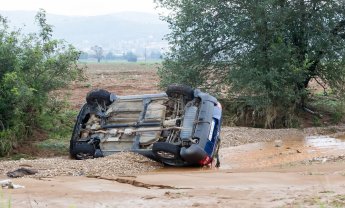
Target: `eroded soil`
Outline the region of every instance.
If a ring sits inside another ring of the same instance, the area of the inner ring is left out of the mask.
[[[148,207],[302,207],[345,207],[345,141],[343,136],[336,137],[330,136],[309,136],[293,135],[294,129],[290,137],[286,137],[267,142],[257,142],[222,148],[220,152],[221,158],[221,167],[218,169],[211,166],[200,168],[173,168],[159,166],[130,174],[120,171],[116,174],[100,175],[92,169],[82,176],[63,176],[26,178],[12,179],[15,184],[25,185],[24,189],[4,189],[3,201],[10,199],[12,207]],[[119,168],[131,168],[131,166],[119,165]],[[143,168],[148,165],[146,161],[140,164]],[[67,163],[66,164],[77,168],[77,164]],[[270,131],[262,130],[261,136]],[[231,128],[234,134],[237,134],[235,128]],[[138,169],[138,163],[132,167]],[[71,166],[65,168],[71,171]],[[244,131],[251,132],[251,128]],[[237,128],[240,133],[242,128]],[[128,163],[124,157],[124,163]]]
[[[113,172],[113,174],[102,174],[94,168],[91,161],[69,162],[67,158],[57,158],[55,162],[63,160],[61,167],[73,172],[83,166],[83,173],[78,176],[67,176],[63,174],[41,175],[41,177],[12,179],[13,183],[26,186],[21,189],[3,189],[0,199],[0,206],[10,203],[10,207],[22,207],[26,208],[51,207],[147,207],[151,208],[160,207],[289,207],[345,207],[345,126],[336,126],[325,128],[292,129],[271,130],[233,127],[224,127],[222,134],[222,147],[220,151],[221,167],[217,169],[213,166],[200,168],[173,168],[150,165],[155,168],[147,168],[147,161],[143,162],[140,158],[128,156],[123,157],[123,164],[119,165],[108,163],[100,164],[108,160],[95,160],[95,165]],[[101,87],[120,94],[151,93],[157,92],[157,78],[154,68],[144,72],[140,69],[111,71],[113,69],[103,69],[99,71],[96,67],[93,75],[88,73],[89,80],[75,84],[68,93],[77,108],[91,87]],[[53,167],[45,165],[43,171],[59,171]],[[24,161],[31,167],[36,168],[34,164],[42,161]],[[119,169],[132,169],[143,171],[115,171]],[[135,166],[131,166],[132,162],[125,159],[135,158]],[[4,174],[6,169],[2,161],[0,168]],[[9,169],[17,168],[15,166],[5,166]],[[0,179],[6,179],[6,175],[1,175]],[[117,163],[122,162],[115,156]]]

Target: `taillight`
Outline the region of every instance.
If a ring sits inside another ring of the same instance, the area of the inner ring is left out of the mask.
[[[208,156],[207,156],[198,162],[200,163],[198,164],[202,165],[206,165],[212,162],[212,158],[211,158]]]

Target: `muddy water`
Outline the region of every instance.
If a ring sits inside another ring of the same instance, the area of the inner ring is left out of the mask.
[[[123,207],[127,208],[146,207],[153,208],[170,207],[197,207],[201,208],[218,207],[305,207],[320,207],[321,202],[327,201],[338,200],[337,196],[345,196],[345,162],[334,163],[314,164],[310,166],[299,165],[292,171],[289,164],[317,157],[341,154],[345,154],[345,142],[344,138],[320,137],[291,137],[291,138],[268,143],[256,143],[221,149],[221,168],[166,168],[153,172],[131,177],[123,177],[119,180],[102,180],[93,178],[77,177],[60,177],[36,179],[26,178],[12,179],[15,184],[25,185],[25,189],[4,190],[4,199],[10,199],[12,207],[32,208],[37,207],[76,207],[80,208],[99,207]],[[316,206],[311,201],[317,196]],[[123,183],[124,179],[134,183]],[[278,166],[288,167],[282,169]],[[138,185],[148,185],[146,187]],[[0,198],[0,208],[2,203]]]
[[[222,164],[221,169],[249,169],[253,168],[257,169],[278,166],[283,166],[292,165],[292,163],[302,161],[307,161],[316,157],[322,157],[328,155],[338,156],[345,153],[345,136],[336,138],[325,136],[308,136],[306,137],[293,137],[282,140],[277,140],[273,142],[248,144],[240,146],[221,149],[220,155],[221,155]]]
[[[335,138],[327,136],[309,136],[305,137],[292,137],[282,140],[277,140],[273,142],[262,142],[247,144],[239,146],[224,148],[220,149],[220,159],[221,163],[220,170],[227,170],[236,171],[265,169],[269,167],[287,167],[292,165],[297,162],[307,163],[308,161],[314,158],[321,158],[325,156],[336,156],[345,154],[345,136]],[[153,171],[153,173],[186,172],[202,172],[217,171],[219,170],[212,165],[205,167],[180,168],[172,167],[166,167]]]

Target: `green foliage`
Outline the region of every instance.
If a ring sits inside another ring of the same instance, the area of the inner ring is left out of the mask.
[[[46,131],[49,132],[49,138],[55,140],[62,140],[70,137],[75,121],[78,112],[74,110],[66,110],[67,108],[62,109],[64,110],[59,110],[58,112],[52,111],[45,111],[39,116],[38,121],[40,125],[41,128]]]
[[[41,149],[47,150],[52,153],[62,154],[66,154],[68,151],[70,137],[74,126],[76,117],[77,117],[78,111],[71,109],[68,103],[64,100],[57,99],[55,95],[50,95],[49,99],[46,104],[46,108],[44,110],[37,119],[38,124],[42,130],[48,133],[48,139],[39,142],[35,145]]]
[[[342,121],[343,121],[345,114],[345,104],[344,100],[334,97],[334,95],[326,96],[320,95],[316,95],[309,99],[308,104],[312,109],[317,109],[324,116],[328,116],[330,117],[330,121],[332,124],[336,124]]]
[[[11,200],[11,196],[9,195],[5,195],[3,191],[2,190],[1,188],[0,193],[0,208],[11,208],[12,206]]]
[[[304,0],[298,1],[264,0],[255,1],[251,0],[246,1],[240,0],[229,1],[207,0],[198,1],[194,0],[181,1],[177,0],[156,0],[158,6],[171,10],[168,16],[163,17],[170,25],[171,32],[167,37],[171,45],[170,53],[164,54],[166,58],[158,72],[162,80],[161,85],[165,86],[171,83],[182,83],[202,88],[214,93],[225,94],[229,97],[239,99],[245,103],[239,107],[243,110],[250,109],[256,116],[251,119],[263,118],[266,127],[286,126],[295,114],[297,108],[302,108],[308,96],[307,88],[310,80],[317,77],[340,94],[344,94],[345,56],[345,2],[334,0],[326,1],[318,0],[308,1]]]
[[[32,133],[32,129],[39,126],[39,117],[46,111],[50,93],[54,90],[59,89],[65,86],[71,81],[76,79],[81,72],[77,65],[79,53],[73,46],[67,45],[64,41],[52,39],[52,26],[46,23],[46,16],[45,11],[41,10],[36,14],[36,20],[40,28],[39,33],[24,35],[17,31],[10,31],[5,19],[0,18],[0,93],[0,156],[4,156],[12,149],[12,145],[16,143],[19,139],[24,139]]]

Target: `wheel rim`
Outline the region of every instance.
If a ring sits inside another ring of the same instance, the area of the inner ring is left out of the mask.
[[[88,153],[78,153],[77,155],[76,153],[76,158],[80,160],[91,159],[92,157],[92,155]]]
[[[158,151],[157,154],[159,156],[166,159],[174,159],[175,157],[175,155],[169,152],[162,151]]]

